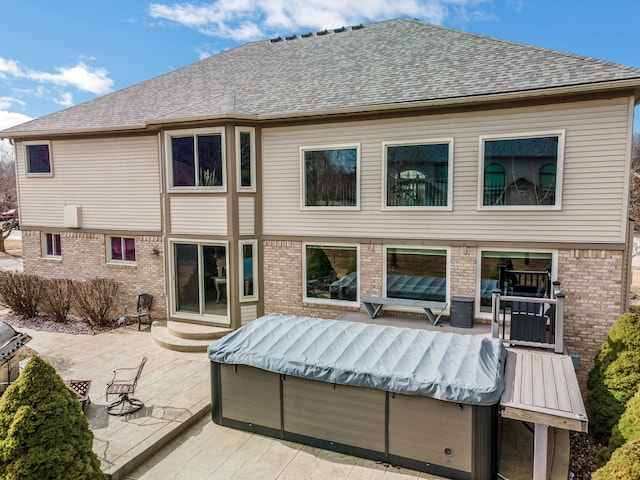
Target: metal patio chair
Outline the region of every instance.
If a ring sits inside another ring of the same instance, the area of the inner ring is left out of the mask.
[[[107,414],[121,416],[137,411],[143,406],[143,402],[133,397],[139,379],[144,366],[147,360],[145,355],[138,367],[126,368],[119,368],[114,370],[114,375],[111,381],[107,384],[106,395],[107,402],[110,395],[118,395],[119,399],[110,403],[107,407]]]
[[[138,330],[142,329],[141,328],[141,319],[147,316],[150,325],[152,321],[150,313],[153,297],[151,294],[140,294],[137,301],[136,312],[131,314],[126,314],[126,306],[123,316],[119,318],[119,323],[125,325],[128,320],[132,319],[136,320],[138,326]]]

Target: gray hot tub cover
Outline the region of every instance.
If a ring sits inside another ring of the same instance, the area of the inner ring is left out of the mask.
[[[217,363],[247,365],[273,372],[338,384],[368,387],[398,393],[429,396],[441,400],[474,405],[492,405],[497,404],[504,389],[504,372],[505,348],[499,340],[480,336],[442,332],[278,314],[271,314],[253,321],[210,345],[207,352],[210,360]]]

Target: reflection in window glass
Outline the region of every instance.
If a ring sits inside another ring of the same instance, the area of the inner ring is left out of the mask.
[[[504,294],[523,296],[544,296],[550,287],[549,281],[552,276],[552,265],[553,255],[549,252],[521,252],[483,251],[481,255],[480,290],[480,298],[481,312],[491,312],[492,291],[498,287]],[[501,276],[501,266],[503,271]]]
[[[492,140],[484,140],[484,202],[484,206],[505,205],[556,205],[556,196],[555,171],[557,167],[559,153],[558,149],[559,139],[558,135],[545,137]],[[548,172],[552,166],[554,169],[554,180],[550,181],[540,173],[543,166]],[[505,182],[502,186],[498,183],[496,175],[500,166],[503,170]]]
[[[307,245],[305,253],[306,288],[306,298],[328,299],[354,301],[358,300],[358,255],[356,247],[348,247]]]
[[[357,206],[358,202],[357,173],[357,148],[342,148],[341,149],[309,150],[303,152],[305,199],[305,206],[338,207],[348,207]]]
[[[45,236],[45,256],[61,257],[61,238],[60,234],[47,233]]]
[[[111,237],[111,261],[118,261],[135,262],[136,259],[135,254],[135,239],[126,237]]]
[[[243,295],[249,297],[254,295],[254,282],[253,259],[254,254],[253,249],[253,244],[246,243],[242,246],[243,264]]]
[[[26,145],[26,153],[27,173],[33,174],[42,173],[51,173],[51,167],[49,145],[47,144],[43,144],[39,145]]]
[[[242,131],[239,133],[240,147],[240,187],[252,187],[251,156],[251,133]]]
[[[222,142],[220,134],[176,136],[171,137],[172,186],[176,187],[185,186],[222,186]]]
[[[447,250],[388,248],[386,256],[386,297],[436,301],[446,301],[447,271]]]
[[[175,312],[183,312],[197,315],[201,317],[217,316],[228,317],[227,264],[226,247],[219,245],[193,244],[183,244],[175,243],[174,248],[175,292]]]
[[[387,146],[386,152],[387,158],[387,206],[446,206],[448,202],[448,174],[449,144],[423,144],[419,145],[399,145]]]

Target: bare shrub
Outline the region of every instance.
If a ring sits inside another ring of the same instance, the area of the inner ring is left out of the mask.
[[[102,278],[97,278],[91,280],[75,283],[74,288],[73,308],[80,316],[87,319],[91,324],[98,325],[108,325],[114,320],[119,286],[114,280]]]
[[[56,322],[67,322],[67,316],[70,312],[73,294],[73,281],[66,279],[47,279],[43,281],[43,288],[41,302],[43,312],[51,316]]]
[[[16,272],[3,272],[0,276],[0,302],[14,311],[17,315],[21,315],[25,317],[36,317],[41,300],[43,279],[39,276]]]

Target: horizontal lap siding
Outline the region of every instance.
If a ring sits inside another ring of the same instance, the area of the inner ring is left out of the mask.
[[[25,177],[24,152],[21,144],[17,143],[17,159],[20,193],[21,221],[25,227],[34,226],[60,228],[64,227],[64,204],[82,206],[81,227],[85,229],[108,229],[142,231],[161,231],[160,192],[160,175],[158,163],[158,142],[155,136],[82,140],[55,140],[51,142],[54,176],[41,178]]]
[[[170,199],[170,225],[172,234],[215,235],[227,235],[227,201],[225,196],[204,194],[196,194],[194,195],[173,195]]]
[[[591,242],[623,243],[626,223],[625,186],[628,181],[627,162],[629,104],[627,97],[618,99],[535,107],[504,109],[487,112],[425,116],[421,117],[267,129],[263,130],[264,233],[268,235],[330,236],[492,241]],[[538,132],[566,130],[562,201],[562,211],[481,211],[477,209],[480,136]],[[453,211],[382,211],[382,142],[441,139],[454,138],[453,177]],[[300,146],[330,146],[339,144],[361,144],[361,202],[359,211],[300,211]]]
[[[238,200],[238,209],[239,231],[239,235],[255,235],[255,201],[253,197],[240,197]]]

